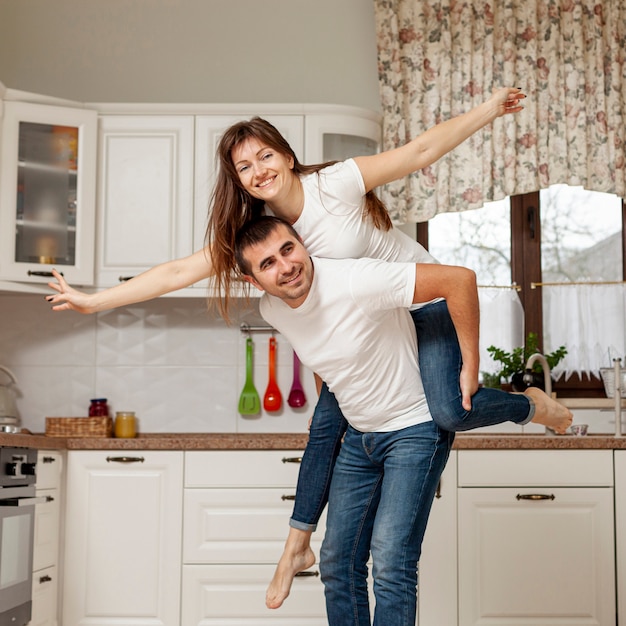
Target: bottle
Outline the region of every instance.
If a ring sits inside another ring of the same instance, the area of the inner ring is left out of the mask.
[[[109,416],[109,409],[106,398],[98,398],[92,399],[90,401],[89,414],[88,412],[89,417],[105,416]]]
[[[123,412],[116,412],[114,427],[114,435],[118,438],[131,438],[135,437],[137,433],[135,413],[130,411]]]

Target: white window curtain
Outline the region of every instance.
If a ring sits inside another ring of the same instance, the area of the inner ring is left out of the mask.
[[[622,366],[626,365],[624,359],[626,352],[626,284],[617,284],[561,285],[543,285],[544,347],[549,352],[564,344],[569,352],[553,371],[556,378],[564,372],[566,379],[572,374],[594,373],[598,378],[600,367],[613,367],[613,358],[622,358]]]
[[[487,350],[489,346],[493,345],[509,352],[515,348],[524,345],[524,311],[517,291],[513,289],[493,287],[479,287],[480,318],[480,340],[479,344],[480,356],[480,371],[489,374],[494,374],[500,369],[501,365],[494,362]]]
[[[450,0],[374,0],[378,43],[379,80],[383,115],[383,150],[401,145],[439,122],[466,111],[487,99],[495,86],[520,86],[528,96],[523,113],[499,118],[430,167],[381,189],[381,196],[396,223],[425,221],[438,213],[481,207],[485,202],[541,189],[557,183],[581,185],[587,189],[626,196],[626,2],[622,0],[510,0],[506,2],[479,3]]]

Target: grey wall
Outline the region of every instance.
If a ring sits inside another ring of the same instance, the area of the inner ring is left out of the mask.
[[[0,0],[0,80],[6,87],[79,101],[106,102],[301,102],[345,104],[380,110],[379,103],[373,0]]]

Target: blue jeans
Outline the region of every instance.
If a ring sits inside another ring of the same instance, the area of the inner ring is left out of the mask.
[[[417,568],[422,542],[435,492],[455,436],[430,421],[392,432],[361,433],[349,426],[335,465],[330,491],[327,530],[321,549],[320,570],[325,589],[327,613],[329,626],[371,626],[367,582],[367,563],[371,550],[375,601],[373,626],[414,626],[416,617]]]
[[[472,398],[472,407],[470,411],[464,410],[461,404],[461,394],[459,381],[462,362],[457,336],[445,301],[438,301],[411,312],[417,331],[419,364],[424,390],[433,420],[443,429],[454,432],[511,421],[518,424],[528,423],[534,414],[534,406],[526,395],[513,394],[490,388],[480,388]],[[290,526],[304,530],[314,530],[328,499],[328,492],[335,462],[347,424],[333,395],[324,384],[312,418],[308,442],[303,457],[298,480],[295,503]]]

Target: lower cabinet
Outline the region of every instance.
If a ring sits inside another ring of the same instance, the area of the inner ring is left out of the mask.
[[[180,624],[180,606],[183,452],[133,451],[72,451],[68,452],[67,475],[68,488],[62,623],[66,626],[122,626],[176,626]]]
[[[618,529],[616,535],[616,556],[617,578],[618,616],[618,624],[626,624],[626,535],[624,531],[626,528],[626,450],[616,450],[614,453],[615,475],[615,528]]]
[[[59,550],[61,526],[61,511],[63,460],[63,454],[57,450],[45,451],[38,451],[37,467],[36,496],[44,500],[35,507],[33,554],[32,615],[29,626],[58,626],[59,563]]]
[[[265,593],[286,540],[302,451],[214,451],[186,453],[184,509],[182,609],[181,624],[187,625],[249,626],[259,624],[283,624],[291,626],[322,626],[326,624],[323,590],[317,565],[295,579],[288,599],[280,609],[272,610],[265,607]],[[312,548],[318,556],[325,525],[323,516],[313,537]]]
[[[613,490],[613,452],[608,450],[572,451],[459,451],[458,543],[459,557],[459,626],[547,626],[551,625],[610,626],[615,625],[615,556]]]

